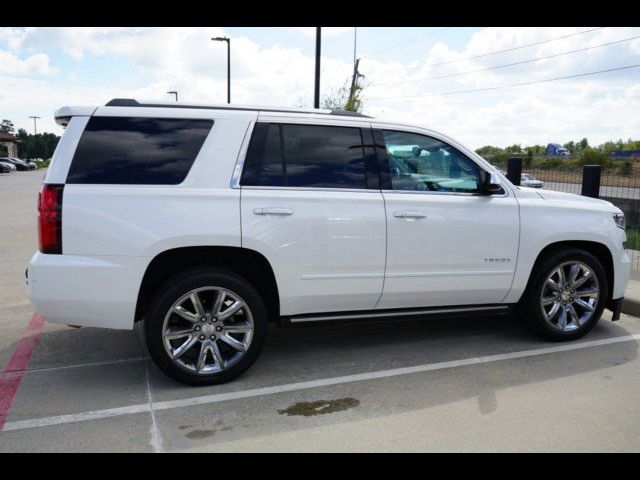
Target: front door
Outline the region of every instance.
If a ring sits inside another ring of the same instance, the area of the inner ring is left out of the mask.
[[[509,191],[495,195],[480,195],[479,182],[479,166],[466,155],[442,140],[415,132],[382,129],[374,131],[380,162],[387,221],[387,257],[384,290],[377,309],[500,303],[509,291],[515,270],[519,235],[519,217],[517,201]]]

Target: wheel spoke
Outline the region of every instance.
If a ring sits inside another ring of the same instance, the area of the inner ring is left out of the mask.
[[[575,310],[572,305],[567,305],[567,309],[570,318],[575,325],[579,327],[580,325],[579,318],[576,311]]]
[[[588,270],[584,272],[583,276],[576,280],[573,286],[576,289],[583,285],[586,281],[590,279],[592,274],[591,271]]]
[[[590,303],[586,302],[583,300],[578,298],[573,302],[583,308],[585,310],[589,312],[593,312],[595,309]]]
[[[563,287],[567,284],[565,275],[564,268],[565,267],[561,266],[555,271],[558,273],[559,277],[559,286],[561,287]]]
[[[193,335],[190,337],[178,347],[172,350],[172,355],[175,360],[180,357],[194,345],[197,341],[197,336]]]
[[[173,312],[177,314],[184,319],[190,322],[194,323],[198,321],[199,320],[198,316],[192,313],[185,309],[180,305],[176,305],[173,309]]]
[[[226,296],[226,293],[220,290],[217,294],[216,299],[213,305],[212,310],[212,315],[217,316],[219,315],[220,311],[220,309]]]
[[[546,282],[547,286],[553,290],[555,292],[560,292],[561,290],[560,286],[554,281],[550,278],[548,278]]]
[[[166,330],[165,337],[169,340],[173,340],[193,335],[193,328],[172,328]]]
[[[199,317],[203,317],[205,315],[205,311],[201,303],[199,296],[197,292],[192,292],[190,296],[190,298],[192,302],[195,309],[196,313]]]
[[[562,330],[566,329],[567,319],[567,310],[565,306],[562,306],[560,310],[560,314],[558,323],[558,327]]]
[[[581,269],[580,265],[576,264],[573,264],[570,269],[568,280],[569,285],[574,286],[576,280]]]
[[[211,352],[214,359],[215,364],[217,365],[220,370],[224,370],[225,362],[222,356],[218,346],[216,342],[211,343]]]
[[[561,306],[560,302],[556,302],[547,314],[545,315],[547,320],[550,320],[554,318],[557,314]]]
[[[241,352],[245,352],[247,347],[244,343],[232,337],[225,332],[226,333],[221,334],[219,338],[228,345]]]
[[[598,289],[596,288],[590,288],[585,290],[579,291],[576,292],[576,297],[580,298],[584,297],[597,298],[599,293]]]
[[[558,299],[558,295],[552,295],[554,296],[543,297],[542,301],[542,305],[546,306],[556,302]]]
[[[226,309],[219,315],[218,314],[218,319],[223,321],[229,318],[239,311],[243,306],[242,302],[236,300],[233,304]]]
[[[251,325],[244,323],[239,323],[237,324],[230,324],[226,326],[225,327],[226,332],[229,333],[246,333],[250,332],[254,329]]]
[[[197,363],[197,371],[200,372],[205,368],[206,364],[207,355],[208,353],[211,349],[210,345],[205,343],[202,343],[201,345]]]

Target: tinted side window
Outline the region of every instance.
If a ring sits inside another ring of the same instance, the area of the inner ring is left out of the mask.
[[[284,154],[286,169],[286,185],[294,187],[312,187],[365,189],[366,185],[365,167],[361,134],[359,128],[328,126],[287,124],[282,126]]]
[[[92,117],[82,135],[72,161],[66,183],[97,184],[177,184],[182,182],[188,173],[213,124],[213,120],[122,117]]]
[[[387,159],[389,166],[389,173],[393,190],[412,190],[475,193],[479,192],[478,168],[474,162],[453,147],[437,139],[414,133],[388,130],[383,130]]]
[[[255,126],[245,160],[242,174],[241,185],[254,186],[284,186],[284,177],[280,125],[274,124],[259,123]]]

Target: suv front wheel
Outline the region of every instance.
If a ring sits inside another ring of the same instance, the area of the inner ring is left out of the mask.
[[[181,274],[165,282],[155,297],[146,319],[144,328],[149,353],[156,364],[164,373],[181,382],[193,385],[211,385],[231,380],[245,371],[256,360],[262,349],[267,332],[267,312],[261,297],[252,285],[243,278],[230,272],[198,269]]]
[[[568,249],[551,254],[537,264],[522,300],[519,305],[518,314],[529,329],[548,339],[559,341],[576,339],[584,335],[594,327],[601,317],[608,294],[607,276],[601,263],[593,254],[581,249]]]

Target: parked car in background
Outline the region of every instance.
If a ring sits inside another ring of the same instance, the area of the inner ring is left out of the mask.
[[[10,164],[0,162],[0,173],[10,173],[12,170]]]
[[[531,187],[536,188],[541,188],[544,186],[544,182],[535,178],[532,174],[526,173],[522,173],[521,176],[521,186]]]
[[[31,167],[26,163],[21,160],[17,159],[13,157],[4,157],[0,160],[3,162],[7,162],[12,164],[15,166],[17,170],[22,171],[26,171],[34,169]]]
[[[9,167],[9,171],[16,171],[17,169],[17,167],[12,163],[3,157],[4,158],[0,158],[0,164],[4,165],[8,167]]]
[[[144,321],[143,332],[150,355],[162,371],[181,382],[199,385],[221,383],[240,375],[259,357],[270,320],[282,325],[478,313],[484,315],[517,311],[516,317],[547,340],[575,340],[593,329],[606,307],[617,321],[630,271],[623,212],[609,202],[579,195],[514,186],[478,154],[436,131],[338,111],[156,103],[116,98],[103,107],[62,107],[55,121],[66,127],[41,187],[38,210],[39,246],[26,271],[29,298],[47,321],[80,326],[132,329],[136,321]]]
[[[553,156],[568,157],[570,156],[570,152],[559,144],[555,143],[549,143],[547,147],[546,154],[546,156]]]

